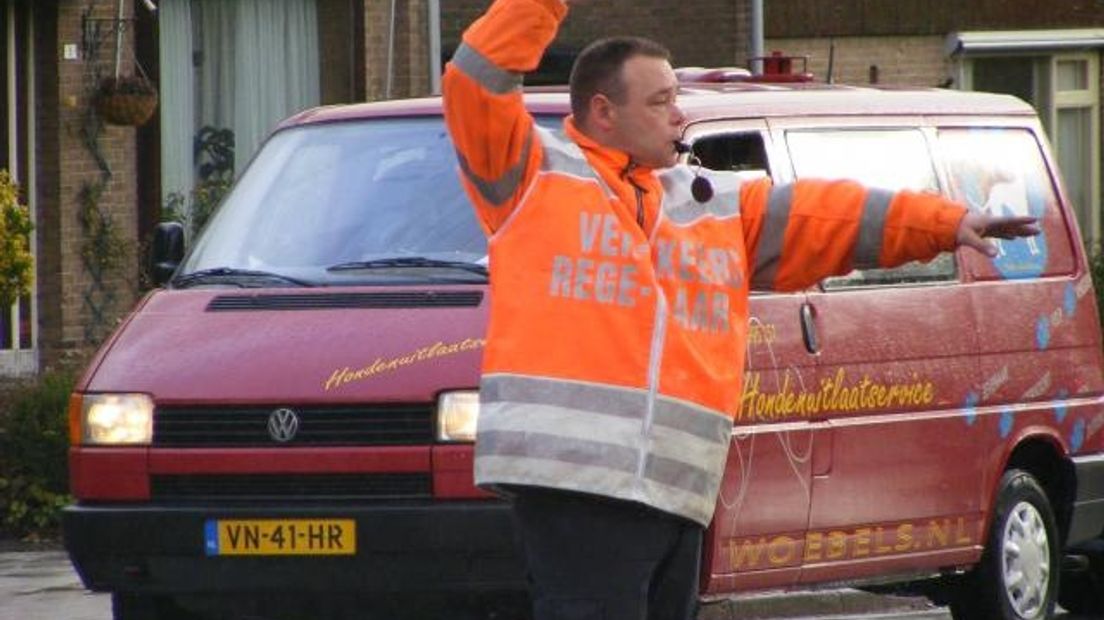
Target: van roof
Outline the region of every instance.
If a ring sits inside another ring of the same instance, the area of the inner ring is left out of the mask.
[[[736,82],[732,83],[691,83],[681,85],[679,103],[690,122],[722,119],[817,116],[907,115],[1035,116],[1034,109],[1018,98],[1008,95],[929,88],[894,88],[834,85],[816,83],[774,84]],[[279,128],[298,125],[384,117],[432,116],[441,114],[441,97],[420,98],[325,106],[306,110],[284,121]],[[530,110],[537,114],[566,114],[569,110],[567,90],[561,87],[526,89],[525,99]]]

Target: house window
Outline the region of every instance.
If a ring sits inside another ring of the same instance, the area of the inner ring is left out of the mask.
[[[1051,62],[1055,74],[1052,110],[1048,119],[1059,165],[1065,178],[1067,192],[1077,215],[1084,239],[1097,241],[1101,239],[1099,168],[1100,164],[1099,111],[1099,74],[1096,54],[1054,56]]]
[[[1100,151],[1100,100],[1099,53],[1094,50],[1104,45],[1104,30],[1070,30],[990,33],[956,33],[949,38],[952,54],[958,57],[959,83],[962,89],[1012,94],[1034,106],[1051,142],[1054,155],[1062,172],[1067,197],[1076,215],[1083,239],[1087,243],[1101,242]]]
[[[0,0],[0,53],[4,58],[0,72],[4,104],[0,106],[0,169],[5,169],[20,186],[22,203],[30,206],[32,221],[35,215],[34,154],[32,146],[34,142],[34,103],[32,99],[34,90],[34,23],[32,11],[24,4],[9,0]],[[0,376],[23,376],[33,374],[37,369],[36,345],[37,331],[35,295],[33,291],[8,307],[0,307]],[[36,249],[35,237],[32,233],[30,249],[33,255]]]
[[[320,102],[320,59],[316,0],[163,0],[159,5],[161,87],[162,199],[169,202],[173,195],[187,197],[195,189],[212,180],[228,181],[243,169],[262,142],[282,119]],[[191,202],[175,205],[187,212]]]

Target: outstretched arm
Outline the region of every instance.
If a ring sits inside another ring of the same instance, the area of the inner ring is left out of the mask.
[[[800,180],[788,185],[775,186],[765,179],[744,185],[740,201],[753,288],[786,291],[806,288],[828,276],[844,274],[855,268],[893,267],[914,260],[926,260],[965,244],[991,256],[997,250],[984,237],[1008,238],[1038,234],[1034,218],[996,218],[967,210],[964,206],[935,194],[906,191],[893,192],[864,186],[852,181]]]

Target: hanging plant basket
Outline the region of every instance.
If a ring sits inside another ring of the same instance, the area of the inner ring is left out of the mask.
[[[144,77],[138,76],[105,77],[99,84],[95,94],[94,103],[98,114],[109,124],[128,126],[140,126],[149,120],[156,109],[158,102],[158,94],[154,85]]]

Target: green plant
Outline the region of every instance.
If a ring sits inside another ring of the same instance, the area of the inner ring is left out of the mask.
[[[54,537],[60,518],[60,509],[69,502],[67,458],[68,436],[67,407],[74,380],[70,373],[47,372],[33,383],[17,391],[5,416],[0,419],[0,528],[16,536],[33,538]]]
[[[199,177],[202,181],[217,179],[229,180],[232,176],[234,168],[234,135],[232,130],[228,128],[217,128],[213,126],[207,125],[199,129],[194,139],[194,160],[196,164]]]
[[[1094,286],[1096,297],[1098,313],[1101,325],[1104,325],[1104,245],[1097,243],[1092,248],[1089,255],[1089,270]]]
[[[78,196],[81,206],[79,213],[79,219],[86,236],[81,248],[82,259],[96,278],[101,274],[122,268],[130,255],[130,244],[114,219],[99,206],[106,183],[84,183]]]
[[[18,187],[7,170],[0,169],[0,310],[9,307],[15,300],[29,292],[33,271],[33,258],[30,252],[29,245],[32,226],[28,209],[20,204],[18,198]]]
[[[184,225],[187,238],[192,239],[204,226],[230,187],[232,181],[219,179],[198,182],[191,192],[189,197],[180,192],[174,192],[168,195],[167,199],[162,211],[162,221],[176,221]]]
[[[174,192],[168,195],[162,210],[162,221],[176,221],[184,225],[187,238],[193,238],[201,230],[232,185],[234,164],[234,133],[229,129],[222,129],[207,125],[201,128],[194,138],[194,162],[197,169],[199,180],[189,194]]]
[[[85,306],[89,311],[91,320],[85,324],[85,336],[90,343],[99,343],[115,327],[110,313],[116,308],[117,290],[109,281],[112,276],[124,273],[132,255],[133,244],[126,238],[121,227],[111,215],[100,206],[102,195],[107,185],[106,176],[99,180],[83,182],[78,197],[80,204],[78,215],[83,234],[80,245],[80,256],[89,278],[89,287],[83,296]]]

